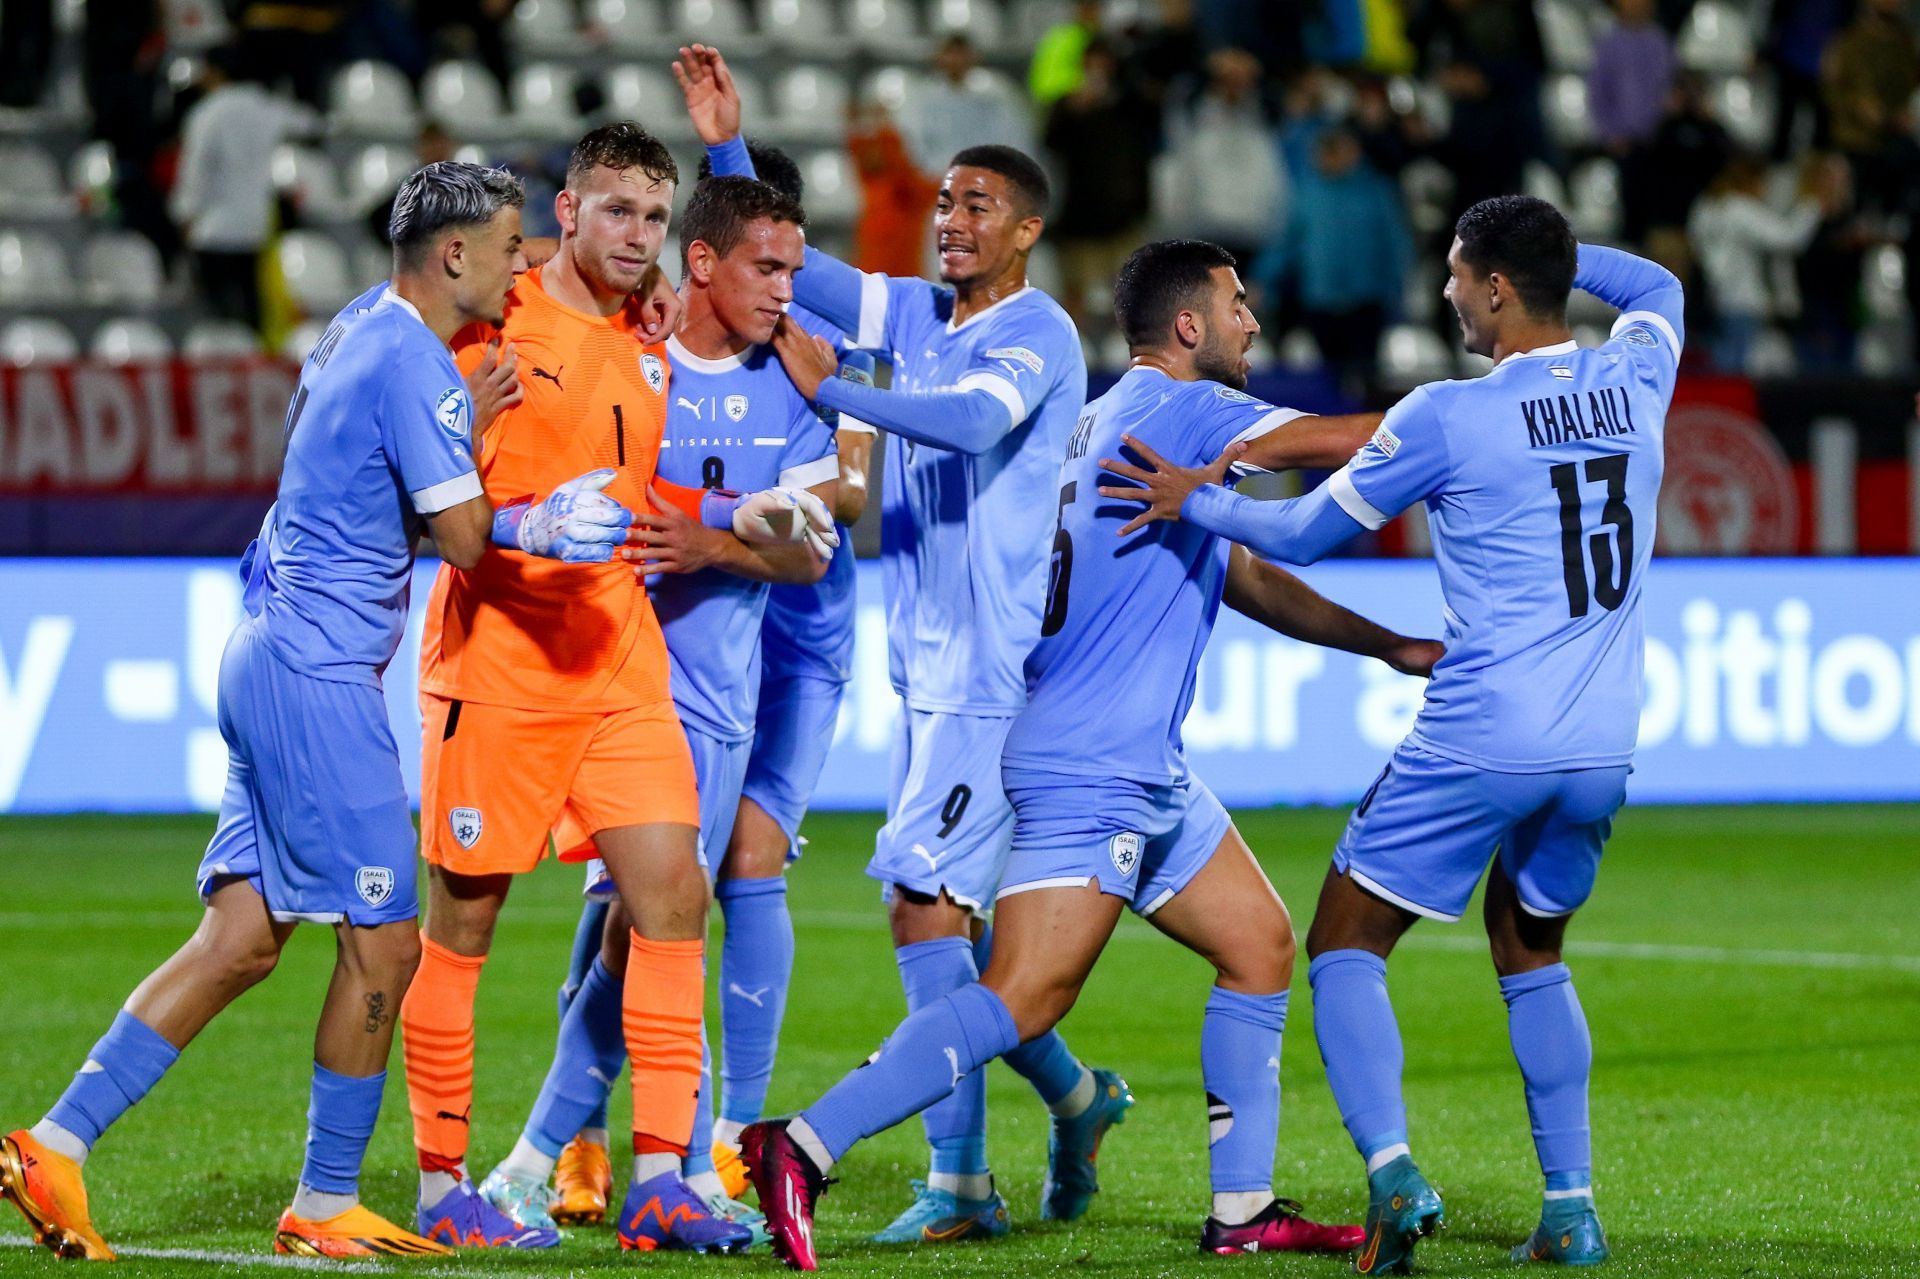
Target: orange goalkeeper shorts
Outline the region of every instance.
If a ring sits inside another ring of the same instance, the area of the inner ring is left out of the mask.
[[[617,712],[581,714],[519,709],[423,695],[422,844],[425,860],[457,874],[470,876],[531,871],[549,851],[549,831],[562,825],[592,833],[625,826],[669,822],[698,826],[700,818],[695,773],[685,734],[671,700]],[[565,860],[583,860],[592,853],[588,844],[581,851],[566,850]]]

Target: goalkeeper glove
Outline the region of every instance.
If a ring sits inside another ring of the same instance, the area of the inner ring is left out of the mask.
[[[708,527],[729,528],[742,541],[751,544],[806,544],[819,559],[828,560],[840,543],[830,509],[816,496],[804,488],[775,487],[741,495],[721,490],[709,490],[702,502],[702,520]]]
[[[633,513],[601,491],[618,475],[614,469],[603,467],[562,484],[542,502],[525,499],[495,510],[491,538],[495,545],[536,556],[570,562],[607,563],[627,539],[627,531],[633,522]]]

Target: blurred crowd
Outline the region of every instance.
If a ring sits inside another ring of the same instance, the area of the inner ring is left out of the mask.
[[[1153,235],[1204,236],[1232,249],[1271,338],[1306,334],[1314,356],[1348,382],[1365,381],[1389,327],[1412,324],[1453,341],[1438,272],[1457,212],[1487,195],[1526,189],[1560,201],[1584,235],[1642,249],[1689,281],[1694,359],[1731,372],[1753,368],[1762,334],[1786,334],[1801,371],[1854,370],[1870,271],[1898,273],[1900,362],[1912,362],[1920,289],[1920,152],[1913,104],[1920,85],[1920,48],[1905,0],[1423,0],[1080,0],[1016,54],[979,48],[968,29],[943,30],[929,5],[930,63],[892,94],[855,93],[845,109],[845,143],[860,197],[850,250],[863,267],[913,275],[926,267],[928,214],[945,159],[972,142],[1005,141],[1042,155],[1060,185],[1050,222],[1053,286],[1093,340],[1110,330],[1110,280],[1126,252]],[[483,65],[505,91],[514,66],[513,0],[223,0],[232,39],[198,60],[191,84],[168,78],[165,35],[188,0],[93,0],[85,6],[84,81],[95,132],[117,156],[112,199],[119,222],[146,235],[169,261],[187,261],[205,306],[255,327],[262,323],[258,259],[270,235],[300,215],[278,202],[270,161],[278,143],[322,131],[332,71],[356,58],[385,61],[417,82],[435,60],[456,55]],[[8,0],[0,24],[0,105],[30,106],[42,90],[52,0]],[[1680,55],[1682,33],[1710,28],[1721,10],[1745,23],[1746,53],[1714,78]],[[455,154],[460,120],[428,120],[416,143],[421,161]],[[541,192],[557,159],[551,145],[515,159]],[[1771,104],[1759,131],[1723,117],[1734,101]],[[604,4],[563,0],[587,33]],[[610,108],[589,93],[577,104],[585,117]]]

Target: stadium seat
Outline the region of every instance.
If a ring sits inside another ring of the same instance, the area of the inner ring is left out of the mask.
[[[1757,151],[1764,150],[1772,139],[1775,111],[1775,100],[1771,85],[1746,75],[1732,75],[1719,80],[1711,90],[1715,115],[1742,146]]]
[[[1617,165],[1610,158],[1598,157],[1583,163],[1574,170],[1568,184],[1570,211],[1575,224],[1583,235],[1604,236],[1617,233],[1620,225],[1620,179]]]
[[[145,236],[131,231],[111,231],[97,234],[89,241],[82,255],[83,295],[92,302],[138,307],[151,306],[161,302],[166,283],[164,268],[158,250]]]
[[[662,16],[658,5],[651,0],[588,0],[585,9],[591,27],[604,31],[611,46],[618,52],[648,55],[650,61],[664,51]]]
[[[1280,365],[1289,371],[1306,373],[1318,371],[1323,365],[1323,356],[1316,340],[1306,328],[1296,327],[1286,333],[1279,344],[1278,357]]]
[[[112,204],[117,175],[117,164],[111,144],[94,139],[77,148],[68,163],[67,180],[70,195],[83,212],[91,214],[107,210]]]
[[[575,98],[577,83],[575,73],[569,66],[553,63],[536,63],[522,68],[514,74],[511,87],[513,122],[516,132],[526,136],[545,138],[564,138],[570,141],[579,134],[581,125]]]
[[[1455,373],[1455,362],[1452,353],[1435,332],[1427,328],[1409,325],[1395,325],[1382,334],[1378,355],[1379,373],[1384,383],[1393,387],[1406,388],[1437,380],[1452,378]]]
[[[1896,322],[1907,318],[1908,309],[1905,294],[1905,263],[1900,248],[1889,244],[1869,250],[1863,274],[1863,294],[1868,315],[1877,321]]]
[[[1588,145],[1593,141],[1592,124],[1587,105],[1586,85],[1582,76],[1568,73],[1551,77],[1545,90],[1544,105],[1548,129],[1556,143],[1565,148],[1578,149]]]
[[[1527,162],[1523,174],[1522,189],[1525,194],[1544,200],[1562,208],[1566,208],[1566,191],[1560,177],[1549,165],[1538,159]]]
[[[309,316],[329,316],[358,293],[346,254],[334,240],[316,232],[294,231],[281,235],[277,247],[278,263],[289,293]]]
[[[1442,265],[1431,255],[1422,254],[1410,265],[1403,283],[1402,313],[1409,322],[1423,324],[1431,320],[1443,302],[1443,292],[1446,282],[1446,273]]]
[[[172,343],[166,332],[157,324],[144,318],[127,317],[108,321],[97,330],[90,344],[89,353],[93,359],[115,365],[158,362],[171,358],[173,351]]]
[[[194,323],[187,331],[181,347],[182,354],[189,359],[224,358],[256,355],[261,353],[261,341],[259,335],[243,323],[231,320],[207,320]]]
[[[918,59],[925,56],[929,45],[922,35],[917,15],[906,0],[848,0],[847,23],[850,35],[864,51],[877,56]]]
[[[55,159],[39,146],[22,143],[0,144],[0,174],[4,174],[4,181],[0,181],[0,216],[55,216],[71,208],[72,204]]]
[[[890,66],[880,68],[868,74],[860,86],[860,96],[863,101],[871,102],[897,114],[906,102],[915,73],[904,67]]]
[[[418,164],[412,153],[395,146],[373,143],[361,150],[345,168],[343,186],[344,198],[355,214],[363,216],[381,205],[393,196],[401,183]]]
[[[1002,51],[1006,40],[1006,26],[1001,8],[992,0],[931,0],[929,7],[929,31],[937,37],[950,32],[962,32],[968,35],[978,50],[990,54]]]
[[[802,160],[805,189],[805,206],[810,219],[823,223],[851,223],[859,214],[861,197],[859,185],[848,156],[841,150],[820,150],[807,156]]]
[[[755,10],[761,32],[780,48],[824,55],[844,53],[845,39],[835,5],[829,0],[759,0]]]
[[[1443,228],[1455,187],[1455,179],[1448,169],[1433,159],[1415,159],[1401,173],[1401,186],[1412,227],[1423,235],[1435,234]]]
[[[58,321],[40,317],[23,317],[10,322],[0,329],[0,361],[15,368],[38,363],[54,363],[75,360],[79,354],[79,346],[72,332]]]
[[[435,119],[458,122],[461,132],[474,136],[496,135],[505,123],[499,84],[488,71],[476,61],[454,60],[437,64],[429,69],[422,83],[422,107],[428,116]]]
[[[232,36],[232,29],[227,17],[226,8],[219,0],[169,0],[159,9],[165,21],[167,44],[174,49],[203,51],[227,42]]]
[[[1905,326],[1899,323],[1882,323],[1870,324],[1858,335],[1855,351],[1855,367],[1862,375],[1882,378],[1896,376],[1906,371],[1910,365],[1909,354],[1912,349],[1912,341]]]
[[[335,125],[350,131],[384,137],[412,137],[417,131],[417,112],[412,91],[404,75],[392,65],[372,60],[361,60],[349,64],[335,73],[330,88],[330,116]]]
[[[295,327],[282,342],[279,353],[284,358],[297,363],[304,363],[308,355],[324,334],[329,322],[324,320],[308,320]]]
[[[283,144],[275,149],[272,159],[271,174],[276,189],[307,220],[319,223],[331,223],[351,217],[353,209],[342,193],[342,184],[332,159],[325,153],[314,148]]]
[[[63,304],[71,302],[76,291],[65,252],[54,238],[44,233],[24,231],[0,231],[0,304],[18,305]]]
[[[817,140],[838,139],[846,128],[846,110],[850,96],[847,82],[838,72],[818,66],[798,66],[781,73],[773,83],[772,118],[780,121],[785,132],[797,137]]]
[[[614,67],[608,74],[605,83],[605,93],[609,110],[616,118],[636,120],[658,136],[671,141],[687,140],[693,137],[691,124],[687,117],[682,97],[668,73],[650,66],[623,65]]]
[[[762,81],[752,73],[734,69],[734,79],[741,101],[742,119],[749,121],[758,120],[772,122],[773,116],[769,109],[767,94]],[[675,88],[676,112],[684,118],[685,114],[684,100]]]
[[[1575,0],[1535,0],[1536,15],[1550,70],[1561,72],[1584,72],[1591,64],[1593,56],[1594,34],[1589,7]]]
[[[1677,52],[1682,63],[1693,69],[1716,74],[1734,75],[1747,73],[1754,59],[1754,41],[1749,19],[1740,6],[1724,0],[1700,0],[1691,11],[1677,41]]]
[[[586,43],[579,28],[578,13],[572,0],[520,0],[514,7],[509,30],[516,47],[523,55],[542,57],[576,53]]]
[[[1012,6],[1015,17],[1010,41],[1015,48],[1031,49],[1051,28],[1071,20],[1073,15],[1071,0],[1022,0]]]
[[[671,0],[670,30],[682,39],[695,39],[727,49],[753,42],[755,34],[744,4],[739,0]]]

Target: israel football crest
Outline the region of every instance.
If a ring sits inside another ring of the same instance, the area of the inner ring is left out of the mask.
[[[739,394],[731,394],[726,396],[723,405],[726,414],[730,420],[737,423],[743,419],[747,412],[749,403],[747,396]]]
[[[379,907],[393,896],[395,884],[394,872],[388,867],[364,866],[358,869],[356,877],[356,891],[370,907]]]
[[[481,836],[483,825],[482,813],[477,809],[469,807],[456,807],[449,812],[449,824],[452,835],[464,849],[471,849]]]
[[[1142,840],[1138,833],[1124,832],[1114,836],[1110,842],[1110,857],[1117,871],[1124,877],[1132,874],[1139,860]]]
[[[650,352],[643,352],[640,356],[640,366],[644,377],[650,389],[657,394],[663,392],[666,382],[666,372],[664,363],[657,355]]]

